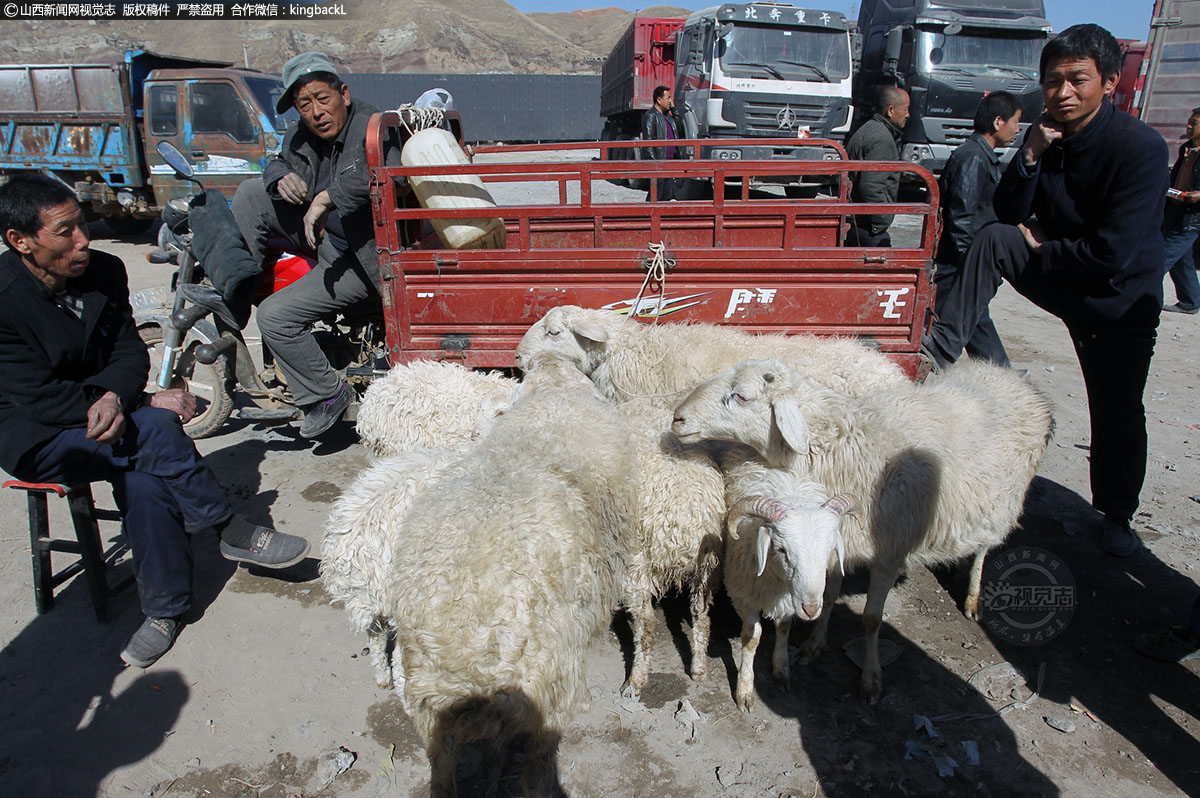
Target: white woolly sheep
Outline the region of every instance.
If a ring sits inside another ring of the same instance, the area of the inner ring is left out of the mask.
[[[394,367],[384,376],[372,382],[362,400],[357,416],[356,427],[363,444],[374,457],[388,457],[419,448],[453,448],[469,443],[481,407],[508,401],[519,382],[496,372],[478,372],[454,363],[439,361],[416,361]]]
[[[628,695],[642,690],[649,676],[654,624],[652,600],[672,589],[688,588],[692,620],[690,676],[697,681],[704,677],[710,626],[709,611],[719,582],[725,508],[723,477],[706,450],[681,445],[667,430],[672,413],[647,400],[635,400],[618,406],[628,419],[641,468],[637,550],[631,560],[625,603],[633,619],[634,656],[630,675],[622,690]]]
[[[725,588],[742,622],[740,653],[735,657],[738,676],[735,691],[736,706],[748,712],[753,704],[754,660],[761,634],[761,616],[775,621],[775,644],[771,668],[775,681],[786,687],[789,682],[788,641],[793,618],[817,619],[821,609],[820,592],[814,596],[799,591],[805,585],[797,571],[798,561],[793,553],[805,544],[807,525],[776,523],[784,515],[794,520],[807,519],[811,526],[838,527],[844,507],[842,503],[830,500],[820,484],[798,480],[785,470],[768,468],[754,460],[726,458],[729,508],[724,566]],[[837,568],[841,569],[839,545]]]
[[[1052,429],[1051,404],[1020,373],[966,360],[922,386],[907,385],[856,399],[827,389],[775,360],[744,362],[698,386],[676,411],[672,429],[683,442],[707,439],[739,442],[752,447],[767,465],[785,470],[800,480],[815,480],[827,488],[852,494],[863,504],[864,526],[849,524],[844,534],[827,533],[803,553],[801,595],[823,595],[822,605],[832,605],[840,591],[841,572],[829,569],[832,552],[843,542],[845,565],[870,564],[871,577],[863,620],[867,640],[861,687],[862,696],[873,704],[882,693],[882,677],[878,657],[878,634],[887,594],[905,564],[933,565],[975,555],[965,612],[976,616],[983,557],[987,550],[1003,541],[1019,519],[1026,491],[1041,461]],[[810,661],[824,645],[829,612],[825,612],[803,649]]]
[[[571,364],[551,355],[531,362],[513,404],[488,433],[430,481],[412,502],[395,545],[389,606],[404,677],[403,700],[430,754],[433,794],[454,794],[456,747],[476,739],[500,742],[526,737],[530,758],[524,772],[528,793],[543,795],[554,780],[553,758],[561,733],[572,715],[590,702],[584,676],[584,655],[591,636],[606,627],[623,590],[627,561],[636,541],[638,470],[627,422]],[[389,524],[381,513],[372,517]]]
[[[635,398],[647,398],[670,410],[699,382],[748,358],[776,357],[829,388],[857,395],[907,382],[903,371],[884,355],[852,339],[823,338],[810,335],[758,335],[710,324],[641,324],[615,313],[572,306],[553,307],[525,333],[514,354],[518,368],[527,357],[539,351],[558,351],[572,358],[610,400],[620,402]]]
[[[377,684],[384,689],[403,683],[403,675],[388,658],[388,643],[392,631],[387,604],[392,578],[393,552],[406,529],[403,523],[414,497],[447,466],[461,455],[462,449],[417,449],[378,460],[361,473],[333,505],[323,541],[320,571],[322,582],[333,603],[343,603],[355,631],[366,632],[371,661]]]

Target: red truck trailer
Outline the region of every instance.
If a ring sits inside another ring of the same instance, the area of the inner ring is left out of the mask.
[[[387,342],[392,365],[419,359],[449,359],[474,367],[512,367],[515,347],[526,330],[552,307],[569,304],[611,309],[643,322],[711,322],[753,331],[852,336],[871,341],[916,376],[921,336],[927,326],[932,295],[930,262],[938,236],[936,180],[922,167],[893,162],[874,162],[687,159],[667,161],[592,161],[593,152],[617,146],[607,142],[470,148],[471,163],[458,166],[408,168],[383,166],[382,143],[400,125],[397,115],[389,112],[372,117],[367,140]],[[498,198],[515,183],[539,190],[542,201],[500,201],[495,207],[428,210],[397,190],[394,177],[474,175]],[[913,247],[857,248],[840,244],[850,213],[917,214],[921,224],[920,242]],[[846,196],[850,171],[904,171],[916,173],[927,189],[923,203],[851,204]],[[502,249],[449,249],[433,234],[433,219],[477,219],[501,217],[507,238]],[[647,203],[637,191],[612,196],[614,181],[660,178],[701,180],[738,189],[695,200]],[[839,187],[833,197],[799,201],[786,198],[779,183],[798,177],[831,180]],[[677,140],[696,156],[714,140]],[[663,259],[654,258],[657,245],[665,248]],[[623,146],[663,146],[654,141]]]

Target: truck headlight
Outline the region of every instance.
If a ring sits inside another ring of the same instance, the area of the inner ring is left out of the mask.
[[[906,144],[903,149],[902,156],[902,160],[906,160],[913,163],[919,163],[924,160],[932,160],[934,156],[931,147],[927,145],[915,144]]]
[[[742,156],[741,150],[735,149],[714,149],[712,152],[712,157],[719,160],[741,160]]]

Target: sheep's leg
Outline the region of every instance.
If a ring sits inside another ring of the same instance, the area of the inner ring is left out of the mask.
[[[640,585],[632,590],[628,605],[632,618],[633,649],[633,659],[630,675],[621,688],[622,695],[626,697],[636,696],[647,683],[650,669],[650,654],[653,644],[654,618],[651,592],[648,586]]]
[[[789,688],[790,678],[788,655],[788,641],[793,619],[789,617],[777,620],[775,624],[776,634],[772,663],[773,668],[772,675],[777,684],[785,688]]]
[[[882,693],[882,676],[878,652],[878,637],[887,596],[897,577],[899,569],[893,566],[873,565],[871,569],[867,600],[863,615],[863,623],[865,634],[865,646],[862,678],[860,688],[860,698],[870,704],[877,703]]]
[[[827,642],[828,627],[835,603],[840,595],[843,576],[840,569],[835,570],[831,569],[827,575],[825,588],[823,596],[823,606],[822,611],[813,628],[801,647],[799,662],[803,664],[809,664],[815,661],[823,650]]]
[[[527,747],[527,759],[522,775],[522,787],[525,795],[531,798],[553,798],[561,793],[557,773],[557,754],[560,738],[560,734],[544,729],[531,734]]]
[[[979,621],[979,599],[981,588],[982,573],[987,549],[981,549],[975,555],[970,570],[968,581],[968,591],[964,603],[964,615],[974,621]]]
[[[691,650],[692,655],[690,673],[692,679],[699,682],[705,677],[707,662],[707,651],[711,629],[710,611],[717,585],[721,577],[719,567],[713,566],[708,569],[706,574],[694,585],[691,600],[692,627]]]
[[[438,733],[430,743],[427,753],[431,769],[430,798],[457,798],[456,771],[457,763],[452,744],[446,738],[446,734]],[[435,738],[442,737],[441,741]]]
[[[385,619],[376,616],[367,629],[369,653],[377,684],[380,688],[389,689],[394,685],[391,662],[389,662],[388,647],[390,636],[390,628]]]
[[[736,704],[743,712],[749,712],[753,703],[754,695],[754,658],[761,635],[761,623],[757,610],[742,615],[741,649],[738,668],[738,676],[735,697]]]

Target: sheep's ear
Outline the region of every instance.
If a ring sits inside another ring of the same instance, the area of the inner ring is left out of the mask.
[[[757,568],[757,576],[761,577],[765,569],[768,555],[770,550],[771,542],[770,528],[768,524],[763,524],[759,526],[756,544]]]
[[[803,413],[797,403],[790,397],[784,396],[775,400],[772,405],[775,422],[785,444],[794,452],[800,454],[807,453],[809,449],[809,430]]]
[[[576,335],[594,343],[606,343],[609,338],[608,330],[603,326],[590,319],[577,319],[572,323],[571,328]]]
[[[529,398],[534,393],[535,389],[533,383],[528,381],[521,381],[514,391],[510,402],[506,405],[506,409],[510,409],[517,404]]]

